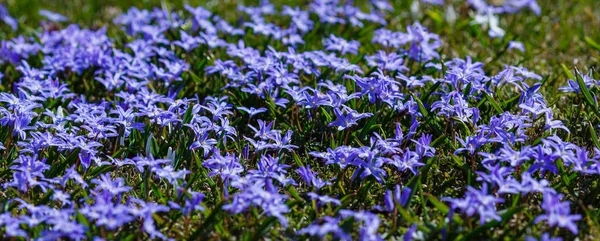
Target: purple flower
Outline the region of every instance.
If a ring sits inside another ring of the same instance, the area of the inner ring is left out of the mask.
[[[133,129],[143,132],[145,127],[145,124],[139,122],[135,122],[135,118],[138,114],[133,112],[133,109],[129,109],[125,111],[122,107],[117,105],[115,110],[111,110],[111,113],[119,115],[116,117],[114,121],[122,125],[124,131],[123,136],[128,137]]]
[[[238,158],[229,154],[223,157],[218,151],[214,151],[213,156],[202,163],[204,167],[211,169],[211,172],[207,175],[211,177],[218,175],[223,180],[225,187],[223,191],[226,197],[228,196],[228,189],[232,181],[236,181],[241,178],[240,174],[244,171],[244,167],[240,164]]]
[[[130,212],[139,217],[143,218],[144,221],[142,226],[144,231],[149,234],[151,239],[159,238],[163,239],[167,239],[167,237],[159,231],[156,228],[153,215],[160,212],[168,212],[170,209],[166,206],[154,203],[155,202],[147,202],[147,203],[142,200],[132,198],[131,202],[140,207],[134,207],[130,209]]]
[[[182,213],[185,215],[189,215],[190,214],[194,211],[204,211],[204,207],[200,205],[203,200],[205,196],[203,193],[188,190],[187,192],[188,194],[185,199],[185,204],[182,209]]]
[[[288,184],[295,184],[294,180],[285,176],[288,174],[286,169],[290,167],[289,165],[279,163],[279,158],[271,156],[266,156],[262,155],[258,164],[257,170],[249,170],[247,177],[249,180],[264,181],[267,185],[267,189],[273,189],[271,182],[272,179],[276,180],[284,186]]]
[[[425,62],[434,59],[439,59],[439,55],[437,50],[442,44],[439,35],[428,32],[426,28],[421,25],[421,24],[417,22],[412,25],[407,27],[407,33],[412,42],[409,52],[409,56],[413,59]]]
[[[205,157],[208,156],[208,155],[213,148],[218,142],[214,139],[209,137],[208,135],[209,133],[205,131],[201,135],[197,135],[197,140],[193,142],[189,149],[193,150],[199,148],[199,147],[203,148],[203,152]]]
[[[551,237],[550,234],[546,233],[543,233],[539,240],[539,241],[562,241],[564,240],[560,237]],[[526,236],[525,239],[527,241],[538,241],[538,239],[535,238],[530,236]]]
[[[258,129],[250,125],[248,125],[255,133],[254,138],[258,137],[263,140],[265,140],[269,139],[273,136],[276,131],[271,129],[274,123],[274,121],[270,122],[267,124],[267,122],[262,120],[257,120],[259,124],[259,125]]]
[[[463,152],[467,152],[471,155],[474,155],[476,151],[477,150],[482,146],[490,142],[490,140],[484,136],[482,132],[474,136],[467,136],[464,141],[458,137],[456,137],[458,142],[464,147],[460,148],[457,148],[455,152],[453,153],[456,155],[459,153]]]
[[[219,73],[225,76],[231,75],[232,74],[237,71],[237,67],[234,61],[230,60],[224,61],[218,59],[214,61],[214,66],[209,66],[205,68],[205,72],[206,71],[208,75],[213,75],[211,74]]]
[[[345,19],[338,17],[338,12],[334,10],[337,9],[337,1],[333,1],[321,0],[319,1],[315,1],[310,4],[311,13],[312,12],[317,14],[319,19],[322,23],[335,24],[339,23],[340,24],[345,24]]]
[[[400,188],[400,185],[396,185],[394,191],[388,190],[385,193],[384,198],[385,208],[388,212],[392,212],[396,206],[396,205],[400,205],[401,207],[405,207],[408,203],[410,196],[412,190],[408,187]]]
[[[390,11],[390,12],[394,11],[394,9],[392,5],[391,5],[389,1],[385,0],[370,0],[370,2],[376,9]]]
[[[265,108],[259,108],[257,109],[253,107],[248,108],[244,107],[237,107],[238,110],[241,110],[247,112],[249,115],[250,120],[254,115],[255,115],[266,112],[268,110]]]
[[[255,148],[255,152],[266,149],[274,149],[275,147],[273,144],[269,143],[264,140],[254,140],[250,138],[244,136],[245,141],[246,140]]]
[[[289,73],[286,66],[280,65],[275,65],[267,70],[266,72],[267,76],[266,80],[271,82],[272,84],[277,86],[286,85],[293,83],[298,83],[298,75],[294,73]]]
[[[130,209],[126,206],[122,204],[117,204],[113,201],[113,197],[110,192],[102,192],[91,197],[96,203],[86,205],[79,209],[79,212],[91,220],[94,220],[94,224],[99,226],[103,226],[110,230],[115,230],[120,227],[134,220],[136,218],[130,214]],[[96,178],[91,181],[97,180]]]
[[[576,80],[569,79],[567,82],[568,86],[563,86],[558,88],[564,92],[572,92],[578,94],[579,94],[580,90],[579,85]],[[576,71],[579,76],[578,78],[581,78],[588,89],[590,89],[597,85],[598,85],[598,81],[592,78],[591,73],[584,76],[581,72],[577,71]]]
[[[316,176],[318,174],[317,173],[310,170],[310,165],[307,165],[307,167],[301,166],[303,167],[299,167],[296,171],[301,177],[306,184],[311,185],[316,188],[317,191],[326,185],[330,185],[332,183],[325,181],[324,181]]]
[[[356,75],[352,76],[344,76],[347,78],[354,80],[358,86],[360,86],[362,95],[368,95],[369,100],[371,104],[375,103],[375,102],[382,92],[386,89],[388,84],[385,79],[374,77],[362,77]]]
[[[541,170],[542,175],[548,171],[556,174],[558,171],[554,161],[561,157],[552,151],[552,150],[548,148],[543,145],[538,145],[533,148],[534,149],[532,155],[533,159],[535,160],[533,164],[529,168],[528,172],[533,173],[538,170]]]
[[[516,41],[509,41],[509,44],[507,48],[510,50],[512,49],[516,49],[522,52],[525,52],[525,45],[524,47],[523,43]]]
[[[47,10],[39,10],[40,17],[41,16],[42,16],[53,22],[63,22],[68,21],[68,18],[60,14]]]
[[[361,221],[362,223],[359,230],[359,240],[383,240],[381,236],[378,232],[379,227],[382,220],[375,214],[365,211],[340,210],[339,212],[341,216],[346,218],[351,217],[357,221]]]
[[[289,207],[284,202],[287,196],[273,192],[264,190],[264,182],[260,181],[248,182],[240,189],[244,191],[233,196],[232,202],[223,206],[223,210],[229,211],[236,214],[241,213],[248,209],[249,207],[254,206],[261,207],[267,216],[271,216],[277,218],[282,226],[287,227],[288,222],[284,214],[290,211]]]
[[[334,121],[328,124],[328,126],[332,127],[333,126],[337,126],[338,131],[340,131],[350,127],[358,124],[357,121],[361,119],[373,116],[373,114],[369,113],[360,113],[360,115],[357,111],[347,108],[346,111],[346,115],[343,114],[342,110],[336,108],[335,107],[334,112],[337,119]]]
[[[313,90],[313,93],[314,92],[312,96],[307,92],[302,92],[304,96],[303,100],[299,102],[304,105],[304,108],[310,109],[319,107],[320,106],[324,105],[328,105],[330,104],[330,100],[327,96],[322,94],[317,90]]]
[[[417,174],[417,172],[416,168],[426,165],[419,161],[419,157],[417,153],[410,151],[407,147],[406,151],[404,151],[402,155],[394,155],[390,161],[388,162],[391,164],[397,167],[397,169],[401,172],[405,172],[406,170],[410,170],[413,174]]]
[[[17,30],[18,26],[18,24],[17,20],[9,15],[8,11],[4,5],[5,4],[0,4],[0,20],[4,21],[3,22],[11,27],[13,31]]]
[[[330,164],[335,164],[339,165],[344,170],[349,164],[354,163],[360,152],[357,148],[354,148],[346,146],[340,146],[334,149],[336,150],[328,149],[326,153],[311,152],[309,154],[316,157],[321,158],[325,160],[325,164],[329,165]]]
[[[227,138],[231,139],[233,140],[235,136],[237,136],[235,128],[228,123],[230,123],[228,118],[219,118],[219,119],[221,123],[220,125],[213,125],[215,131],[221,138],[224,144],[227,144]]]
[[[387,172],[383,169],[384,161],[382,158],[377,158],[374,156],[378,153],[371,151],[367,150],[359,155],[363,158],[356,158],[353,164],[359,167],[353,174],[352,179],[354,179],[360,175],[360,178],[363,179],[369,176],[373,176],[378,182],[383,183],[383,179],[387,176]]]
[[[190,173],[189,171],[185,170],[177,170],[179,171],[174,170],[173,166],[169,165],[166,165],[162,167],[158,166],[152,167],[151,171],[153,172],[159,177],[166,180],[166,181],[174,186],[178,186],[178,180],[180,179],[184,179],[186,175]]]
[[[29,237],[26,231],[22,229],[21,224],[22,223],[19,218],[17,218],[13,217],[10,213],[4,213],[0,214],[0,225],[4,226],[6,230],[6,236],[9,237],[20,237],[27,238]]]
[[[300,10],[301,9],[297,6],[293,8],[289,6],[284,6],[283,9],[282,14],[290,16],[292,19],[292,23],[290,27],[293,28],[297,28],[301,33],[305,33],[309,31],[313,28],[314,23],[309,17],[309,12]]]
[[[390,53],[386,53],[384,50],[379,50],[375,55],[369,56],[364,56],[367,61],[368,65],[374,67],[378,67],[383,70],[403,72],[408,70],[408,68],[402,64],[405,62],[403,56],[398,54],[394,52]]]
[[[172,44],[179,46],[187,52],[189,52],[198,47],[200,43],[201,43],[205,42],[200,38],[191,36],[184,31],[180,29],[180,34],[181,40],[177,40],[172,42]]]
[[[101,174],[99,179],[93,179],[92,178],[91,183],[97,184],[96,188],[94,189],[97,191],[105,191],[112,194],[113,195],[117,195],[128,192],[133,188],[130,187],[125,185],[125,182],[123,178],[117,178],[113,180],[110,176],[110,175],[111,174],[107,173],[105,174]]]
[[[533,153],[533,150],[528,146],[524,146],[519,150],[514,150],[511,146],[507,145],[504,145],[503,147],[499,149],[498,156],[499,160],[505,162],[509,162],[512,167],[519,166],[524,162],[528,160],[532,157]]]
[[[301,229],[296,233],[301,235],[303,234],[307,234],[311,236],[317,236],[320,238],[325,238],[328,234],[332,233],[334,237],[338,238],[342,240],[352,240],[351,236],[344,232],[343,228],[339,226],[340,219],[328,216],[326,216],[314,222],[310,225]]]
[[[50,169],[49,165],[45,163],[46,159],[38,160],[37,156],[28,156],[22,155],[17,159],[13,160],[13,163],[17,164],[10,167],[10,169],[15,171],[12,174],[13,177],[11,181],[3,183],[4,188],[10,187],[14,187],[21,192],[27,192],[28,190],[37,186],[41,188],[45,193],[50,185],[45,179],[44,172]]]
[[[553,119],[553,115],[552,111],[547,111],[549,112],[545,112],[545,124],[544,128],[545,130],[552,129],[562,129],[566,131],[568,133],[570,133],[569,129],[565,126],[563,125],[562,121]]]
[[[522,194],[526,194],[531,192],[542,193],[556,193],[556,191],[548,185],[550,184],[548,180],[544,179],[539,180],[534,178],[529,172],[525,172],[520,176],[522,176],[521,181],[520,190]]]
[[[310,200],[318,200],[319,205],[320,204],[327,203],[331,203],[335,204],[339,206],[342,205],[340,200],[333,198],[329,196],[324,195],[322,196],[317,194],[313,192],[309,192],[307,195],[312,199]]]
[[[444,5],[444,0],[421,0],[422,2],[431,4],[436,5]]]
[[[543,196],[543,202],[541,205],[545,212],[545,214],[542,214],[537,217],[534,222],[537,223],[541,221],[547,221],[549,225],[553,227],[556,226],[569,229],[572,233],[576,235],[578,234],[578,230],[577,226],[575,222],[581,220],[582,216],[578,214],[571,214],[570,207],[570,203],[567,201],[560,201],[564,195],[560,194],[555,194],[546,192]]]
[[[17,116],[16,117],[13,127],[13,134],[14,136],[18,136],[21,140],[25,140],[26,138],[27,133],[26,131],[34,130],[36,128],[32,126],[28,126],[30,125],[33,118],[33,116],[29,115],[22,114]]]
[[[433,157],[435,154],[435,148],[434,148],[430,146],[433,135],[429,134],[424,134],[417,140],[410,140],[413,141],[416,145],[415,152],[418,156],[420,160],[421,159],[425,157]]]
[[[233,114],[233,112],[229,110],[232,108],[232,105],[226,102],[226,101],[228,97],[226,95],[225,97],[218,99],[210,97],[207,97],[207,101],[206,105],[200,105],[200,109],[201,108],[209,112],[213,116],[211,120],[215,121],[227,115]]]
[[[358,41],[354,40],[348,41],[342,38],[337,37],[331,33],[330,37],[324,40],[324,45],[327,51],[337,51],[343,54],[351,53],[352,54],[358,54],[358,49],[360,45]]]
[[[292,150],[290,149],[294,149],[298,148],[298,146],[290,144],[291,142],[291,137],[293,133],[293,131],[292,130],[288,130],[284,136],[282,137],[280,132],[278,131],[274,132],[273,136],[269,138],[271,140],[275,142],[272,146],[275,149],[280,150],[284,149],[290,151]]]
[[[414,239],[416,235],[417,228],[417,224],[413,224],[407,231],[404,236],[403,241],[410,241]]]
[[[494,220],[501,221],[501,217],[497,214],[496,209],[496,204],[504,202],[504,200],[488,194],[488,187],[487,183],[483,183],[481,190],[476,189],[471,186],[467,187],[467,191],[464,198],[443,198],[443,200],[450,202],[452,210],[458,209],[470,217],[477,213],[480,218],[480,224],[482,225],[490,220]]]

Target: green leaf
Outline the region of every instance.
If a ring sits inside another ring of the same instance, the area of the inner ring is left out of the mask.
[[[585,84],[584,80],[581,77],[580,79],[579,73],[576,77],[576,79],[580,89],[580,91],[583,95],[584,99],[591,108],[593,108],[593,110],[596,114],[600,115],[600,114],[597,107],[595,102],[588,88]]]
[[[187,109],[183,117],[183,123],[185,124],[189,124],[192,119],[193,115],[192,114],[192,110],[194,106],[193,102],[192,104],[188,105]]]
[[[425,120],[427,120],[430,118],[426,118],[429,116],[429,112],[427,110],[424,106],[420,99],[418,98],[413,94],[411,94],[411,95],[416,103],[417,102],[418,107],[420,112]]]
[[[594,49],[599,50],[600,52],[600,44],[597,43],[589,37],[585,36],[587,37],[584,37],[584,41],[591,47]]]
[[[442,81],[438,81],[427,90],[426,94],[421,96],[421,102],[426,102],[426,104],[428,100],[432,95],[432,93],[440,87],[442,83]]]
[[[81,213],[77,210],[75,210],[75,218],[79,224],[81,224],[85,226],[86,227],[88,227],[86,233],[86,235],[90,240],[93,236],[93,234],[89,228],[90,226],[88,219]]]
[[[436,207],[437,211],[439,211],[443,213],[443,214],[447,214],[449,211],[449,207],[445,204],[440,201],[434,196],[430,194],[424,194],[430,203],[432,203],[433,206]]]
[[[356,195],[355,193],[349,193],[340,199],[340,202],[343,204],[339,206],[335,209],[336,214],[339,210],[346,208],[348,205]]]
[[[161,200],[165,200],[166,203],[166,197],[158,186],[153,183],[150,183],[150,188],[152,189],[152,193],[158,197],[160,201]],[[148,197],[144,198],[147,199],[147,198]]]
[[[374,124],[377,122],[377,118],[373,117],[367,119],[369,120],[362,126],[362,130],[360,132],[358,136],[359,139],[364,139],[366,136],[371,134],[374,130],[378,129],[381,124]]]
[[[291,152],[292,156],[292,157],[297,165],[300,166],[304,166],[304,165],[300,158],[296,153],[297,152],[293,151]]]
[[[117,158],[121,155],[126,151],[129,149],[126,148],[119,148],[116,152],[111,155],[112,158]]]
[[[437,148],[439,144],[444,143],[447,139],[448,136],[447,135],[443,135],[439,137],[432,142],[430,146],[435,148],[436,146]]]
[[[402,218],[406,220],[409,223],[416,223],[417,221],[417,219],[413,217],[410,213],[408,213],[406,209],[401,207],[398,207],[398,212]]]
[[[409,197],[406,203],[410,203],[416,191],[416,189],[417,185],[421,183],[421,177],[426,176],[433,163],[439,158],[435,157],[429,159],[428,160],[426,164],[426,165],[422,167],[418,170],[417,175],[414,175],[409,181],[406,185],[407,187],[411,188],[411,192]]]
[[[590,125],[588,125],[591,137],[593,142],[596,147],[600,149],[600,143],[596,132],[594,128],[594,125],[590,122],[587,123]]]
[[[193,81],[197,84],[201,84],[203,81],[200,77],[191,71],[187,71],[187,73],[189,73],[192,78]]]
[[[190,237],[187,238],[187,240],[207,240],[209,237],[209,233],[207,232],[210,227],[215,225],[220,221],[216,218],[221,212],[222,214],[222,206],[226,204],[224,203],[226,202],[222,201],[214,207],[211,211],[199,228],[195,230]]]
[[[569,79],[575,80],[576,78],[570,70],[563,64],[561,64],[561,66],[563,70]]]
[[[425,14],[435,21],[438,25],[442,24],[444,21],[444,17],[437,11],[428,10],[424,12],[426,13]]]
[[[326,119],[326,123],[328,123],[332,122],[333,118],[332,117],[325,108],[321,107],[319,107],[319,109],[323,115],[324,115]]]
[[[517,104],[519,99],[520,99],[520,95],[517,95],[509,99],[502,102],[503,104],[502,103],[503,108],[502,109],[510,110],[511,109]]]
[[[105,165],[107,166],[102,166],[95,168],[87,175],[86,176],[87,178],[92,179],[100,175],[101,174],[111,171],[115,169],[115,166],[111,166]]]
[[[571,180],[573,180],[574,176],[569,177],[568,173],[566,172],[564,163],[562,159],[558,159],[557,161],[556,159],[556,165],[559,172],[559,178],[561,181],[560,185],[561,184],[565,187],[566,187],[569,193],[572,197],[577,197],[578,195],[577,194],[571,185]],[[574,173],[572,174],[576,174],[578,173]],[[557,189],[557,187],[554,188]]]
[[[470,81],[465,88],[463,90],[463,95],[465,96],[469,96],[469,95],[471,92],[472,87],[472,83]]]
[[[504,110],[500,107],[499,103],[488,94],[486,93],[484,93],[484,95],[485,97],[492,106],[498,113],[499,114],[504,113]]]
[[[254,231],[254,235],[252,239],[254,241],[255,241],[259,240],[266,235],[266,234],[270,229],[270,227],[277,223],[274,221],[278,220],[274,217],[269,217],[268,219],[261,223],[261,225]]]
[[[49,171],[48,175],[45,176],[48,177],[54,177],[58,175],[68,168],[65,167],[73,165],[79,158],[79,154],[81,150],[79,148],[74,150],[65,158],[60,153],[59,158],[60,159],[65,159],[57,165],[56,164],[52,165],[50,170]]]
[[[295,187],[291,185],[288,185],[288,187],[286,189],[292,196],[293,197],[298,200],[304,200],[299,196],[298,192],[297,192]]]
[[[436,210],[441,212],[445,215],[447,215],[450,210],[450,208],[449,207],[434,196],[430,194],[424,194],[428,200],[436,209]],[[460,225],[462,225],[464,221],[457,215],[452,216],[453,222],[454,222]]]

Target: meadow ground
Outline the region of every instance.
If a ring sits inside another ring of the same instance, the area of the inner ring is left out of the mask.
[[[0,109],[0,202],[0,234],[3,238],[52,240],[57,238],[123,240],[152,239],[334,239],[369,240],[392,239],[419,240],[573,240],[596,240],[600,238],[600,116],[598,70],[600,58],[600,1],[532,0],[311,1],[169,1],[152,0],[58,1],[7,0],[0,2]]]

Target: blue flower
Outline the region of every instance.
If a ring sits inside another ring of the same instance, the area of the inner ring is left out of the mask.
[[[544,209],[545,213],[538,216],[534,221],[536,223],[543,221],[547,221],[548,225],[553,226],[551,227],[558,226],[564,228],[566,228],[576,235],[578,234],[578,230],[577,226],[575,222],[582,219],[581,215],[577,214],[571,214],[570,207],[570,203],[567,201],[560,201],[564,195],[560,194],[555,194],[547,192],[543,194],[543,202],[541,206]]]
[[[490,220],[502,221],[501,217],[497,214],[496,209],[496,204],[504,202],[504,199],[493,196],[488,194],[488,187],[487,183],[483,183],[480,190],[474,188],[470,186],[467,187],[467,191],[464,198],[443,198],[443,200],[450,202],[452,210],[459,210],[469,216],[474,216],[472,215],[478,214],[480,218],[480,224],[482,225]]]
[[[371,113],[360,113],[360,114],[354,110],[347,108],[346,111],[346,115],[343,114],[342,110],[335,108],[334,111],[335,115],[337,119],[334,121],[328,124],[328,126],[337,126],[337,129],[340,131],[350,127],[358,124],[357,121],[361,119],[373,116]]]
[[[328,38],[324,40],[324,45],[327,51],[337,51],[343,54],[351,53],[352,54],[358,54],[358,49],[360,45],[358,41],[354,40],[348,41],[342,38],[336,37],[335,35],[331,34]]]
[[[257,109],[253,107],[248,108],[244,107],[237,107],[238,110],[241,110],[247,112],[249,115],[250,120],[253,116],[254,116],[258,114],[266,112],[268,110],[265,108],[259,108]]]
[[[0,4],[0,20],[4,21],[3,22],[11,27],[13,31],[17,30],[18,26],[18,24],[17,20],[9,15],[8,11],[4,5],[2,4]]]
[[[317,236],[320,238],[325,238],[329,234],[333,234],[333,236],[342,240],[352,240],[351,236],[345,232],[339,224],[340,220],[336,218],[328,216],[325,216],[306,227],[299,230],[296,234],[304,235],[302,234],[307,234],[311,236]]]
[[[394,191],[388,190],[385,192],[384,199],[385,207],[388,212],[392,212],[397,206],[398,205],[402,207],[406,207],[407,204],[412,190],[408,187],[400,188],[400,185],[396,185]]]
[[[39,10],[39,14],[42,16],[46,17],[49,20],[53,22],[63,22],[68,21],[68,18],[60,14],[47,10]]]

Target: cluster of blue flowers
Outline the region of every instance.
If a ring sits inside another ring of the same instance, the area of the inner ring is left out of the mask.
[[[397,224],[398,216],[418,204],[411,201],[422,184],[413,182],[423,169],[445,168],[442,159],[464,167],[475,178],[468,185],[456,183],[457,195],[439,197],[448,208],[446,224],[428,224],[451,228],[468,224],[462,219],[477,218],[480,225],[505,219],[508,197],[517,197],[541,208],[529,223],[563,228],[576,235],[581,215],[573,213],[571,204],[549,179],[561,174],[600,175],[600,151],[571,143],[563,137],[569,133],[539,90],[544,78],[522,67],[506,65],[504,69],[492,73],[484,71],[484,64],[462,55],[448,60],[441,56],[442,38],[417,21],[398,31],[387,24],[392,5],[385,1],[371,1],[369,11],[334,0],[315,0],[307,6],[284,6],[281,10],[266,2],[257,7],[239,6],[240,21],[235,25],[202,7],[185,6],[181,11],[131,9],[114,19],[113,25],[91,30],[77,25],[59,25],[69,20],[56,12],[40,11],[40,15],[64,29],[45,28],[38,33],[0,41],[0,78],[4,92],[0,93],[0,150],[3,208],[0,217],[0,233],[5,237],[22,237],[42,240],[71,239],[113,239],[122,233],[142,231],[150,239],[186,238],[206,232],[205,238],[216,238],[214,228],[201,225],[216,218],[227,219],[226,224],[241,231],[250,220],[296,237],[333,237],[345,240],[380,240],[392,237],[423,238],[423,231],[435,227],[419,225],[417,220]],[[488,5],[484,0],[468,0],[476,23],[488,25],[490,37],[502,37],[496,14],[512,14],[527,8],[540,15],[536,0],[507,0],[501,5]],[[346,39],[339,29],[371,29],[367,39]],[[18,29],[18,22],[0,5],[0,19],[12,29]],[[577,80],[571,80],[562,91],[580,93]],[[515,96],[501,106],[494,99],[500,96]],[[549,240],[550,234],[532,233],[527,235]],[[108,28],[117,28],[120,38],[108,34]],[[589,86],[598,82],[587,76],[581,76]],[[422,0],[421,4],[445,4],[441,1]],[[368,192],[368,200],[351,200]],[[508,47],[525,50],[517,41]],[[314,209],[314,215],[302,213]]]

